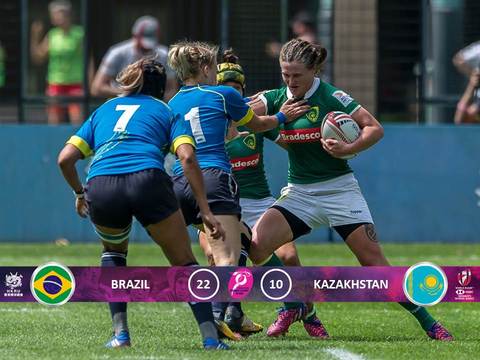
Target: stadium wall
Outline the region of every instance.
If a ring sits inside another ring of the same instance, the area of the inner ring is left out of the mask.
[[[475,192],[480,186],[480,127],[386,125],[384,139],[376,146],[353,159],[351,163],[373,214],[380,239],[385,242],[478,242],[480,231],[478,197]],[[93,242],[97,240],[91,226],[87,220],[81,219],[75,214],[71,191],[63,180],[56,164],[56,157],[64,142],[75,131],[72,126],[18,125],[2,125],[0,129],[0,151],[4,154],[0,168],[1,189],[0,224],[0,241],[19,242],[50,242],[62,237],[74,242]],[[265,153],[267,174],[273,191],[276,196],[286,180],[287,158],[284,151],[267,141]],[[320,229],[304,237],[303,241],[326,241],[330,236],[327,229]],[[144,232],[137,224],[132,235],[132,241],[149,241]],[[79,171],[85,175],[86,162],[80,162]],[[335,234],[333,240],[340,241]]]

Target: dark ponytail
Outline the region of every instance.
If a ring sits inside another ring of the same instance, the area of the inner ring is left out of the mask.
[[[139,94],[149,95],[157,98],[162,99],[164,95],[166,83],[166,74],[164,66],[160,63],[151,58],[142,58],[136,62],[127,66],[117,77],[116,79],[120,86],[124,95]]]
[[[239,60],[238,56],[234,53],[232,48],[228,49],[223,52],[222,61],[223,63],[227,63],[238,64],[238,60]]]
[[[287,62],[298,62],[304,64],[309,69],[315,69],[316,73],[320,72],[327,57],[327,50],[320,45],[313,44],[307,41],[296,38],[298,39],[293,39],[283,45],[280,54],[280,61]]]

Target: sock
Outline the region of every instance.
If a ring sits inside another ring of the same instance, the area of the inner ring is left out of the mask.
[[[227,308],[229,304],[229,302],[212,302],[212,306],[213,316],[215,320],[219,320],[223,321],[224,319],[225,313]]]
[[[264,266],[268,266],[283,267],[284,265],[282,262],[275,253],[273,253],[270,258],[266,260],[261,264],[259,265]],[[304,304],[299,302],[286,302],[285,301],[284,306],[286,310],[299,308],[303,306],[304,306]]]
[[[424,307],[418,306],[412,303],[408,302],[399,302],[399,304],[413,315],[418,321],[423,329],[426,331],[430,330],[436,321],[429,313]]]
[[[241,235],[242,246],[238,264],[239,267],[244,267],[247,265],[248,251],[250,247],[250,239],[248,239],[247,235],[243,233]],[[227,306],[231,306],[235,308],[238,312],[237,316],[242,317],[244,314],[240,302],[232,302]]]
[[[114,333],[117,335],[122,331],[128,331],[127,316],[127,303],[115,302],[109,303],[112,320]],[[127,253],[114,252],[110,251],[103,251],[101,259],[101,267],[111,267],[126,266]]]
[[[212,312],[212,307],[211,303],[205,302],[199,302],[197,303],[193,302],[189,302],[190,307],[198,324],[203,341],[208,338],[214,339],[218,341],[218,334],[217,329],[214,323],[214,320]]]
[[[316,311],[315,306],[313,303],[310,311],[308,311],[308,303],[307,305],[307,314],[306,314],[304,322],[311,322],[315,319],[316,315]]]
[[[189,302],[189,305],[197,322],[203,341],[208,338],[210,338],[218,341],[218,332],[214,322],[214,319],[212,311],[212,303],[208,302]],[[198,263],[195,262],[184,265],[185,266],[198,266]]]

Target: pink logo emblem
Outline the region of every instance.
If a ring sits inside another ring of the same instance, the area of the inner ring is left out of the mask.
[[[471,281],[471,270],[469,269],[461,271],[457,274],[457,278],[460,285],[465,287],[469,285]]]
[[[234,272],[231,277],[228,284],[228,289],[230,294],[233,299],[242,299],[246,297],[250,292],[253,286],[253,276],[251,272],[248,268],[241,268]]]

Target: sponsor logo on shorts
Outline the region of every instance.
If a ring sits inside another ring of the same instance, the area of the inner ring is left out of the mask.
[[[353,98],[348,94],[340,90],[336,91],[331,95],[334,97],[345,107],[347,107],[353,100]]]
[[[466,301],[471,302],[475,301],[474,291],[474,287],[470,286],[472,279],[472,274],[471,269],[465,269],[458,273],[457,274],[457,281],[459,285],[456,285],[455,290],[455,296],[454,300],[459,301]]]
[[[234,171],[238,171],[243,170],[247,168],[252,168],[257,167],[260,161],[260,154],[255,154],[247,157],[235,158],[230,160],[231,166]]]
[[[39,302],[46,305],[61,305],[67,302],[73,294],[75,290],[75,280],[73,274],[67,267],[57,263],[53,262],[37,267],[32,275],[30,285],[31,291],[35,299]]]
[[[321,128],[310,128],[308,129],[285,130],[281,130],[280,133],[281,138],[284,142],[291,143],[300,143],[319,142],[321,138]]]
[[[352,214],[356,214],[354,215],[358,214],[361,214],[362,212],[362,210],[351,210],[350,213]]]
[[[419,306],[427,306],[434,305],[441,301],[445,295],[448,287],[448,281],[445,274],[441,268],[431,263],[423,262],[415,265],[409,268],[404,276],[403,289],[406,296],[410,301]]]

